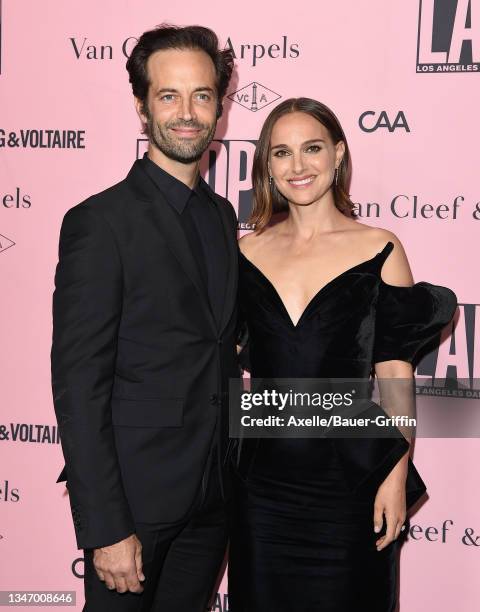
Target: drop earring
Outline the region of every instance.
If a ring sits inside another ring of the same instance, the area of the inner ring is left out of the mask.
[[[338,167],[336,167],[335,170],[335,185],[338,186],[338,176],[339,170],[338,172]]]
[[[269,176],[269,186],[272,187],[273,183],[273,178],[270,174]]]

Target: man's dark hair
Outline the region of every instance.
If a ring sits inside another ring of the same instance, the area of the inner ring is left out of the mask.
[[[219,50],[218,45],[218,37],[211,29],[200,26],[194,26],[180,27],[168,24],[161,24],[154,29],[143,33],[132,51],[126,65],[134,96],[140,100],[145,105],[150,84],[147,69],[147,62],[150,56],[156,51],[170,49],[183,49],[202,50],[210,56],[215,67],[218,102],[217,109],[217,119],[221,116],[223,109],[222,101],[227,89],[233,69],[233,52],[229,49]]]

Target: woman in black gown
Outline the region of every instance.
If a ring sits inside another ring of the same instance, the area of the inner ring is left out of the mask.
[[[271,112],[262,129],[255,156],[253,170],[255,231],[240,240],[239,305],[248,335],[249,368],[252,378],[368,378],[375,375],[380,379],[413,378],[413,365],[428,344],[452,318],[456,308],[456,296],[450,289],[425,282],[414,283],[402,245],[392,232],[362,224],[352,218],[352,204],[348,195],[350,157],[345,135],[336,117],[328,108],[312,99],[288,99]],[[232,459],[233,485],[232,526],[229,566],[229,603],[231,612],[393,612],[397,602],[397,546],[408,508],[425,492],[425,486],[409,457],[409,442],[403,438],[244,439]],[[283,210],[289,214],[273,225],[272,213]]]

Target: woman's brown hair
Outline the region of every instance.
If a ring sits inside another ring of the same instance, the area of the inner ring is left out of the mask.
[[[252,170],[253,200],[253,208],[248,222],[258,230],[263,229],[269,222],[273,214],[288,210],[288,201],[278,190],[274,183],[270,184],[268,169],[271,135],[275,123],[280,117],[293,112],[304,112],[317,120],[327,129],[334,144],[343,141],[346,149],[338,169],[338,179],[332,183],[332,189],[335,206],[346,216],[353,216],[353,205],[348,194],[351,176],[351,160],[348,146],[344,132],[335,114],[325,105],[313,99],[300,97],[288,99],[276,106],[269,114],[262,128],[255,152]]]

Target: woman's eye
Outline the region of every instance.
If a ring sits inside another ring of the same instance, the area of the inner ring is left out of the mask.
[[[321,147],[317,145],[312,145],[307,148],[307,151],[315,153],[321,150]]]
[[[287,155],[289,153],[285,150],[279,150],[274,153],[275,158],[276,157],[283,157]]]

